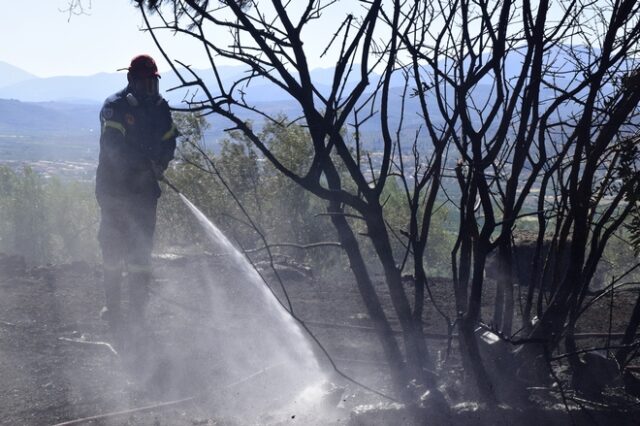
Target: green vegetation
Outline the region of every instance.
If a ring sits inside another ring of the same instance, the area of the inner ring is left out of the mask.
[[[177,187],[233,240],[245,249],[263,248],[262,234],[269,245],[286,244],[304,245],[321,242],[335,242],[334,230],[327,217],[322,215],[326,209],[323,202],[281,175],[262,159],[249,142],[238,132],[230,132],[222,142],[220,152],[216,154],[205,149],[202,136],[207,127],[206,120],[193,114],[177,114],[175,119],[182,135],[177,157],[172,167],[167,173],[168,179]],[[205,243],[203,234],[177,195],[166,189],[159,206],[157,244],[164,246],[188,246]],[[277,156],[289,164],[294,165],[297,172],[303,173],[311,159],[310,144],[306,131],[300,126],[283,127],[273,124],[266,124],[261,133]],[[339,253],[337,249],[306,251],[300,248],[279,246],[273,249],[277,254],[292,258],[299,262],[330,263]]]
[[[233,131],[222,141],[219,155],[207,150],[203,143],[203,135],[209,125],[204,119],[193,114],[177,114],[174,118],[182,134],[177,160],[167,174],[168,179],[174,184],[228,235],[245,249],[262,248],[261,233],[269,245],[294,244],[301,246],[325,242],[338,242],[335,231],[326,213],[326,203],[275,170],[271,163],[263,160],[243,133]],[[283,164],[298,175],[303,175],[308,170],[313,153],[308,131],[301,125],[291,124],[286,126],[270,122],[263,126],[258,136],[267,144],[272,154]],[[166,190],[159,207],[157,244],[165,247],[186,246],[205,243],[198,225],[176,195]],[[448,275],[450,271],[449,259],[453,241],[448,209],[440,208],[434,215],[434,227],[426,255],[429,272],[435,275]],[[387,225],[397,233],[393,248],[401,259],[407,249],[402,236],[406,229],[409,213],[403,190],[394,179],[390,179],[385,189],[386,209],[389,221]],[[279,246],[273,252],[314,266],[328,273],[345,271],[347,266],[340,250],[336,248],[305,249]],[[359,242],[373,259],[373,249],[365,235],[367,229],[357,217],[348,219],[361,235]],[[406,272],[412,273],[412,265],[407,261]],[[379,265],[370,264],[372,271],[378,272]],[[280,116],[278,122],[287,122],[286,117]]]
[[[202,137],[208,126],[205,119],[194,114],[175,114],[175,120],[182,134],[176,159],[167,173],[168,179],[173,183],[227,234],[246,250],[264,247],[258,230],[271,246],[284,243],[301,245],[338,241],[326,212],[325,202],[309,193],[275,170],[270,163],[263,161],[247,139],[239,132],[232,132],[222,141],[219,155],[205,149]],[[55,178],[48,179],[27,168],[17,171],[3,165],[0,169],[0,252],[22,255],[32,265],[80,260],[99,261],[99,250],[96,238],[99,221],[98,207],[95,201],[93,183],[68,181]],[[206,240],[198,224],[176,194],[165,187],[159,206],[156,251],[206,250]],[[309,165],[312,155],[308,132],[300,125],[281,126],[271,122],[263,127],[261,136],[275,156],[298,174],[303,174]],[[432,239],[427,255],[430,272],[439,275],[449,273],[448,259],[452,244],[447,209],[437,211]],[[409,215],[402,190],[395,180],[389,180],[385,193],[390,228],[398,235],[393,248],[401,257],[406,249],[401,240]],[[279,245],[274,252],[324,269],[330,265],[337,267],[336,273],[346,268],[338,248],[305,249]],[[364,233],[358,219],[349,219]],[[367,241],[363,238],[360,243],[367,247]],[[255,223],[257,230],[250,223],[249,217]]]
[[[0,166],[0,252],[23,255],[29,263],[34,265],[78,260],[95,261],[98,254],[96,236],[98,223],[97,206],[93,193],[93,184],[78,182],[64,182],[56,178],[46,179],[29,168],[14,171],[5,166]]]

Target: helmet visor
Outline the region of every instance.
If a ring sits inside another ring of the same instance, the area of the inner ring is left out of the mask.
[[[159,96],[159,83],[157,77],[149,77],[145,78],[139,78],[133,79],[131,83],[134,94],[144,98],[155,97]]]

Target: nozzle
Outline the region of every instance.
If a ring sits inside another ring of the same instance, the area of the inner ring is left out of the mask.
[[[178,194],[182,194],[181,193],[177,188],[177,187],[170,182],[164,175],[161,175],[158,179],[158,181],[162,182]]]

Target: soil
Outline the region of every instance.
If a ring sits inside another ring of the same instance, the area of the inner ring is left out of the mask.
[[[28,269],[20,258],[0,254],[0,425],[53,425],[77,419],[150,407],[143,411],[134,411],[78,424],[115,425],[239,425],[252,424],[287,425],[415,425],[410,411],[335,374],[330,374],[312,413],[281,403],[289,397],[285,389],[281,395],[269,395],[269,404],[256,408],[257,416],[246,416],[238,402],[260,395],[260,389],[272,389],[268,383],[282,379],[280,367],[247,372],[242,376],[231,374],[223,357],[248,355],[231,353],[210,335],[230,337],[242,332],[230,324],[203,323],[201,314],[211,309],[211,290],[204,286],[202,273],[218,274],[218,281],[232,285],[235,278],[225,275],[225,259],[207,255],[153,258],[154,280],[145,333],[130,341],[121,341],[98,316],[103,303],[100,266],[81,262]],[[340,371],[383,394],[392,395],[384,360],[356,288],[348,279],[325,281],[291,270],[284,282],[296,315],[302,319],[332,357]],[[577,397],[570,401],[571,414],[567,414],[557,388],[531,390],[532,398],[541,401],[537,407],[502,406],[494,411],[471,401],[460,385],[460,363],[453,357],[447,358],[447,339],[429,339],[432,354],[446,378],[441,388],[454,407],[453,424],[595,424],[638,424],[637,400],[615,392],[612,400],[592,404]],[[609,306],[613,302],[612,331],[620,331],[636,293],[624,292],[596,304],[579,331],[603,332],[608,330]],[[433,279],[432,290],[443,312],[453,317],[451,286],[447,279]],[[427,333],[446,334],[448,330],[442,316],[431,306],[426,312]],[[438,424],[428,408],[417,409],[423,424]],[[267,405],[278,400],[276,411]],[[388,305],[388,294],[382,289],[383,298]],[[276,286],[273,290],[282,298],[283,294]],[[398,322],[389,311],[395,329]],[[267,271],[267,281],[276,282]],[[596,346],[603,340],[588,341]]]

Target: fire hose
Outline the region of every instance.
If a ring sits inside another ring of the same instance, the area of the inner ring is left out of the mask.
[[[174,191],[179,195],[181,195],[181,191],[162,174],[158,177],[158,181],[163,183],[168,186],[168,187]]]

